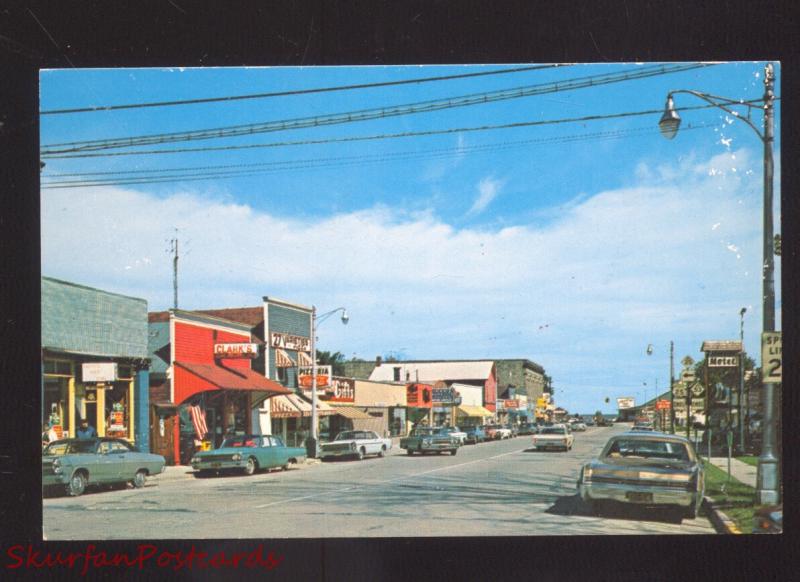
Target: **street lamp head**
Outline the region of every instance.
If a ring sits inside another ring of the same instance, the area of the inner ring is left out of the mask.
[[[343,309],[342,315],[341,318],[342,323],[346,325],[347,324],[349,320],[349,316],[346,309]]]
[[[740,311],[740,316],[742,316],[746,313],[747,309],[746,307],[742,307]]]
[[[664,112],[659,122],[659,127],[662,134],[666,139],[673,139],[677,133],[681,122],[681,118],[675,110],[672,96],[670,95],[667,99]]]
[[[646,351],[647,355],[652,355],[654,349],[652,344],[648,344]]]

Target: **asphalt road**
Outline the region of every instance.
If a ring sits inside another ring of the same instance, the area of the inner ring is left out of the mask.
[[[182,471],[179,479],[152,478],[144,489],[89,492],[78,498],[58,497],[44,499],[44,534],[47,540],[72,539],[271,538],[457,536],[641,534],[715,534],[706,516],[676,524],[669,514],[624,507],[598,517],[591,515],[576,495],[575,483],[581,463],[598,453],[608,438],[626,427],[614,426],[575,433],[575,444],[570,452],[531,452],[531,436],[461,447],[457,455],[406,456],[402,450],[393,450],[384,458],[369,458],[362,461],[336,461],[247,477],[238,475],[196,479]]]

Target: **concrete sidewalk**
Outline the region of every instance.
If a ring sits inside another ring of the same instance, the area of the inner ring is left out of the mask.
[[[731,477],[752,488],[756,488],[756,480],[757,468],[747,464],[735,458],[731,458]],[[728,461],[727,457],[710,457],[710,463],[727,473],[728,467]]]

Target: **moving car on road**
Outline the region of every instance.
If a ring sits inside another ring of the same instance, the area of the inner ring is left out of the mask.
[[[562,424],[541,428],[539,432],[532,437],[533,444],[536,450],[553,449],[560,449],[564,451],[570,450],[573,446],[574,438],[568,427]]]
[[[537,433],[537,428],[535,424],[531,423],[524,423],[519,426],[518,431],[518,435],[522,436],[525,435],[531,435]]]
[[[703,497],[705,482],[703,468],[690,442],[684,437],[659,433],[627,432],[610,439],[599,456],[582,467],[577,485],[581,498],[590,505],[595,513],[601,510],[601,504],[607,501],[618,502],[649,507],[664,507],[673,509],[681,518],[694,519],[697,515]]]
[[[80,496],[88,486],[130,483],[137,488],[145,487],[146,477],[162,473],[165,469],[165,458],[160,455],[140,452],[135,446],[125,440],[116,438],[85,439],[65,439],[52,442],[43,450],[42,465],[42,483],[45,488],[60,486],[65,488],[67,495]]]
[[[419,427],[412,430],[410,435],[401,439],[399,444],[400,448],[405,449],[408,455],[412,455],[415,453],[423,454],[429,452],[436,452],[438,455],[447,450],[451,455],[456,455],[459,447],[461,446],[460,439],[452,436],[443,428]]]
[[[376,455],[382,458],[392,445],[391,439],[382,438],[374,431],[358,430],[340,432],[333,442],[321,444],[320,457],[323,460],[339,457],[354,457],[361,461],[367,455]]]
[[[191,466],[195,470],[194,477],[203,477],[213,472],[217,473],[227,471],[242,472],[246,475],[252,475],[258,471],[277,468],[288,470],[290,464],[295,464],[306,460],[306,448],[296,447],[286,447],[281,437],[269,435],[235,435],[224,438],[220,448],[210,451],[197,452],[191,459]]]

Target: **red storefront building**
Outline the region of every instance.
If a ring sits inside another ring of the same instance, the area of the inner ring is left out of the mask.
[[[186,464],[198,448],[217,448],[225,434],[251,434],[258,422],[258,408],[265,399],[291,391],[252,369],[251,362],[265,346],[252,337],[249,325],[190,311],[171,310],[149,314],[149,351],[155,370],[150,382],[150,440],[152,452],[166,456],[168,464]]]

